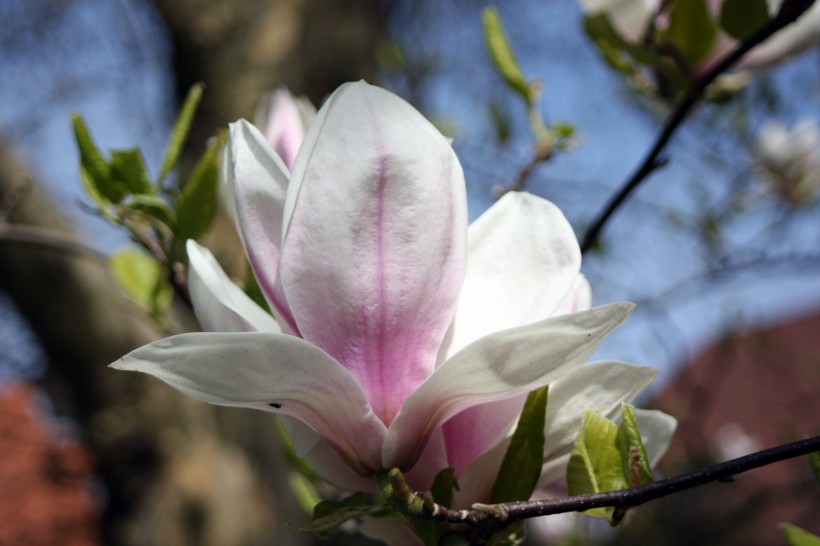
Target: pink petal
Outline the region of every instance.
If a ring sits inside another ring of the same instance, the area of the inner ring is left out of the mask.
[[[385,423],[390,423],[404,399],[432,372],[438,347],[451,318],[463,275],[466,235],[466,199],[463,175],[455,153],[438,131],[406,102],[388,92],[361,82],[340,87],[322,108],[308,132],[295,165],[285,215],[286,228],[280,274],[299,333],[332,355],[358,379],[375,411]]]
[[[256,128],[244,119],[230,125],[230,135],[223,160],[227,166],[223,167],[229,191],[233,196],[232,202],[239,232],[258,283],[276,316],[279,324],[286,333],[298,333],[279,279],[279,266],[283,216],[286,194],[289,183],[289,173],[279,157],[270,147]]]

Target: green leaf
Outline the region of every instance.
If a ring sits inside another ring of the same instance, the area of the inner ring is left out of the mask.
[[[618,427],[613,423],[592,410],[588,410],[585,414],[583,424],[572,450],[567,470],[567,482],[569,495],[604,492],[624,489],[627,484],[624,478],[620,453],[616,445]],[[591,516],[612,518],[613,509],[609,507],[589,510],[583,513]]]
[[[368,516],[376,517],[386,515],[388,511],[387,507],[375,505],[369,505],[367,506],[345,506],[333,511],[327,515],[313,521],[307,525],[302,527],[294,528],[295,532],[306,534],[315,534],[322,535],[334,529],[344,523],[352,519],[357,519],[361,517]]]
[[[669,25],[664,35],[675,44],[683,53],[690,64],[694,66],[711,51],[717,34],[717,27],[706,4],[706,0],[676,0],[669,13]]]
[[[124,183],[133,194],[154,194],[140,150],[135,148],[135,149],[116,151],[111,152],[111,160],[109,165],[111,178]]]
[[[217,207],[217,186],[219,153],[220,143],[214,139],[198,162],[185,186],[177,204],[177,228],[175,232],[179,240],[196,239],[205,233],[213,220]]]
[[[492,7],[487,7],[482,12],[482,17],[485,41],[494,64],[506,83],[523,97],[528,107],[532,106],[535,100],[535,89],[524,77],[516,60],[504,30],[498,11]]]
[[[138,211],[158,220],[171,228],[175,225],[175,213],[168,203],[158,196],[148,195],[134,195],[127,203],[126,208]]]
[[[790,523],[781,523],[780,526],[785,535],[789,546],[820,546],[820,537]]]
[[[729,35],[738,40],[742,41],[769,22],[770,18],[766,0],[725,0],[721,6],[720,21],[720,25]]]
[[[820,450],[809,454],[809,465],[816,480],[820,485]]]
[[[315,505],[313,511],[313,521],[305,527],[293,529],[297,532],[311,534],[324,534],[351,519],[355,519],[364,516],[373,516],[377,517],[389,514],[389,509],[382,505],[371,505],[366,503],[367,499],[363,493],[356,493],[340,501],[332,500],[322,501]]]
[[[126,249],[114,255],[109,261],[109,266],[113,276],[125,293],[141,307],[157,318],[170,304],[173,295],[171,287],[166,278],[163,267],[151,256],[146,252],[135,249]]]
[[[105,211],[110,204],[112,203],[102,195],[86,169],[81,164],[80,169],[80,177],[82,185],[89,197],[91,198],[92,202],[99,206],[101,210]]]
[[[129,190],[126,183],[112,178],[108,163],[98,149],[82,117],[77,114],[72,114],[71,119],[75,137],[80,153],[81,166],[86,172],[98,195],[111,202],[118,203],[126,196]],[[92,194],[92,199],[96,198]]]
[[[546,409],[548,396],[548,386],[530,392],[524,405],[517,427],[506,452],[492,489],[491,502],[497,503],[529,499],[536,486],[542,470],[545,438],[544,434]]]
[[[161,186],[163,180],[177,164],[191,125],[193,118],[202,96],[204,85],[200,83],[193,86],[190,90],[184,102],[174,126],[168,144],[166,148],[165,155],[159,176],[157,186]]]
[[[618,428],[616,441],[622,461],[623,474],[627,479],[627,483],[630,487],[654,482],[652,472],[641,436],[635,418],[635,407],[629,404],[625,404],[622,409],[622,421]]]

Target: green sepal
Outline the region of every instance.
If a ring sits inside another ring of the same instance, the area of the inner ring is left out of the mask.
[[[624,489],[627,485],[623,472],[621,456],[616,444],[618,433],[618,426],[593,410],[586,410],[582,426],[572,450],[567,470],[567,480],[568,492],[571,496],[589,493],[596,493]],[[613,507],[590,509],[583,514],[599,517],[605,517],[611,521]]]
[[[684,55],[690,64],[694,66],[712,50],[717,34],[717,26],[706,4],[706,0],[679,0],[674,2],[669,13],[669,25],[665,33],[665,37],[673,42]]]
[[[625,404],[622,409],[622,421],[618,428],[616,442],[622,461],[623,474],[629,487],[645,484],[652,483],[654,479],[645,448],[635,418],[635,407],[629,404]]]
[[[138,211],[151,217],[161,222],[172,229],[176,223],[175,218],[175,213],[168,203],[158,196],[150,195],[136,195],[129,199],[125,206],[126,208]]]
[[[490,53],[494,65],[508,86],[522,96],[529,108],[534,104],[536,96],[536,88],[528,82],[521,71],[503,28],[500,16],[497,10],[492,7],[487,7],[482,12],[482,18],[485,42]]]
[[[436,476],[430,489],[430,493],[436,503],[446,507],[451,505],[454,490],[459,491],[459,486],[455,474],[455,469],[451,466],[440,471]],[[415,533],[421,540],[424,546],[438,546],[441,537],[448,529],[447,524],[432,520],[416,519],[413,523]]]
[[[220,142],[216,138],[209,143],[208,147],[198,162],[186,184],[177,203],[177,222],[175,234],[179,240],[197,239],[207,231],[211,224],[215,215],[217,207],[217,191],[218,169]]]
[[[125,293],[138,305],[155,317],[159,317],[170,305],[173,295],[172,289],[166,277],[163,267],[149,254],[141,250],[129,248],[121,251],[112,256],[109,261],[109,267],[113,276]]]
[[[184,102],[176,121],[166,148],[162,166],[156,186],[161,187],[162,182],[169,173],[174,169],[177,164],[190,128],[194,115],[202,97],[204,85],[200,83],[192,86]]]
[[[820,537],[801,528],[790,523],[781,523],[780,526],[784,533],[789,546],[820,546]]]
[[[498,503],[529,499],[535,489],[543,467],[545,417],[548,397],[548,385],[530,392],[525,403],[517,426],[506,452],[492,489],[491,502]]]
[[[81,166],[87,174],[90,181],[96,190],[97,194],[109,202],[118,203],[129,193],[128,185],[123,181],[112,178],[109,164],[97,147],[82,117],[78,114],[71,114],[71,120],[75,137],[80,153]]]
[[[453,491],[459,491],[459,485],[455,475],[455,468],[449,467],[440,471],[435,477],[432,485],[430,491],[436,503],[445,506],[451,506],[453,495]]]
[[[728,34],[738,40],[742,41],[769,22],[770,17],[766,0],[724,0],[722,5],[719,19],[721,28]]]
[[[820,451],[816,451],[808,455],[809,461],[809,465],[814,476],[819,485],[820,483]]]
[[[109,164],[110,174],[113,179],[124,183],[132,194],[154,194],[154,190],[149,179],[140,150],[136,148],[132,149],[115,151],[111,152],[111,159]]]
[[[390,509],[384,505],[378,505],[366,504],[367,498],[363,493],[356,493],[341,501],[326,500],[316,504],[313,510],[313,521],[303,527],[294,528],[293,530],[298,533],[324,535],[347,521],[365,516],[380,517],[391,514]]]

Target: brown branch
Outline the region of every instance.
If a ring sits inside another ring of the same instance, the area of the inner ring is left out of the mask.
[[[628,509],[688,489],[716,481],[730,482],[735,475],[780,461],[820,451],[820,435],[810,438],[782,445],[737,458],[689,473],[643,485],[618,491],[580,495],[564,498],[511,502],[491,505],[475,504],[468,510],[457,510],[433,504],[421,517],[445,522],[467,524],[479,529],[479,534],[486,537],[518,521],[530,518],[562,513],[586,511],[593,508],[608,507],[616,508],[615,518],[622,518]]]
[[[605,225],[633,191],[656,169],[666,162],[659,156],[691,110],[700,100],[709,84],[739,61],[745,54],[780,30],[793,22],[809,8],[816,0],[787,0],[782,5],[778,14],[757,31],[740,43],[712,68],[694,81],[686,93],[680,100],[670,114],[662,130],[651,149],[637,169],[605,206],[585,235],[581,248],[584,254],[595,245]]]
[[[102,258],[107,258],[106,254],[100,250],[79,240],[75,237],[52,229],[29,225],[0,222],[0,243],[32,245],[63,253],[69,253],[90,254]]]

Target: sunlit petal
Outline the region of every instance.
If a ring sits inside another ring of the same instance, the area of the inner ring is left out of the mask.
[[[506,194],[494,205],[470,225],[468,232],[468,256],[466,273],[455,316],[446,357],[451,356],[468,344],[490,333],[523,325],[552,317],[567,297],[578,275],[581,255],[573,229],[559,209],[547,200],[523,192],[511,192]]]
[[[406,401],[397,417],[388,430],[383,456],[384,467],[409,467],[414,463],[430,434],[454,415],[477,404],[510,398],[554,381],[568,370],[583,363],[594,351],[605,336],[624,321],[634,308],[633,304],[622,302],[592,309],[584,312],[556,317],[525,326],[489,335],[468,346],[438,368]]]
[[[418,386],[433,369],[438,347],[451,318],[463,274],[466,240],[466,200],[463,176],[454,152],[437,130],[405,101],[383,90],[361,82],[344,86],[336,92],[311,125],[294,167],[292,192],[297,194],[287,221],[280,275],[300,335],[330,353],[356,377],[378,415],[389,424],[404,398]]]

